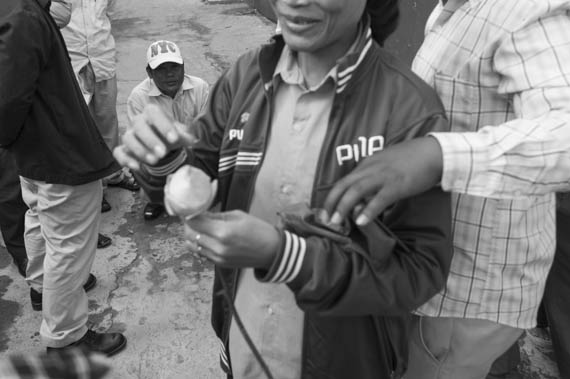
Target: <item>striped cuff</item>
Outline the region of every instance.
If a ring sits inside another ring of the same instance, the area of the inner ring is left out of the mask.
[[[279,261],[274,264],[267,277],[262,281],[278,283],[288,283],[294,280],[300,273],[306,252],[306,240],[299,236],[288,231],[284,231],[284,237],[283,250]]]
[[[226,351],[226,348],[224,343],[220,338],[219,342],[220,346],[219,358],[220,356],[220,364],[222,368],[227,374],[231,374],[231,370],[228,358]]]
[[[171,157],[166,157],[158,163],[160,164],[155,166],[144,165],[145,169],[150,175],[163,177],[169,175],[175,171],[186,162],[187,157],[187,153],[185,149],[181,149],[179,153],[174,155]]]

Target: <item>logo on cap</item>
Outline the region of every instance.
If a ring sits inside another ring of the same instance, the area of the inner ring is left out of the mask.
[[[149,47],[147,53],[147,62],[152,69],[154,69],[163,63],[168,62],[172,62],[182,64],[183,60],[180,51],[178,47],[175,43],[168,41],[162,40],[152,43]]]

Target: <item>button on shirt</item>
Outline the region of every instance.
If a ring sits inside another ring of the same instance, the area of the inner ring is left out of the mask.
[[[168,116],[190,128],[193,120],[202,110],[206,105],[209,93],[209,85],[203,80],[197,77],[185,75],[181,88],[173,98],[162,93],[154,83],[152,79],[148,78],[143,81],[133,89],[127,101],[127,114],[130,126],[135,116],[143,112],[144,108],[147,104],[154,104],[160,107]]]
[[[436,89],[447,111],[452,131],[461,133],[434,133],[442,148],[444,164],[442,182],[443,189],[453,192],[454,255],[446,288],[418,310],[420,314],[442,317],[459,317],[484,319],[520,328],[533,328],[555,247],[554,191],[569,190],[570,154],[570,62],[570,2],[561,0],[532,1],[528,0],[449,0],[445,6],[439,3],[428,21],[425,40],[413,63],[413,70]]]
[[[84,66],[91,63],[95,76],[97,82],[110,79],[115,76],[116,68],[116,57],[115,42],[111,32],[111,23],[109,17],[110,10],[115,0],[72,0],[72,7],[71,18],[68,25],[61,30],[65,40],[69,53],[74,71],[77,75]]]

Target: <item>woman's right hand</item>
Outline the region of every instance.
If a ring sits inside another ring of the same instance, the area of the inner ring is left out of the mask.
[[[125,132],[122,138],[122,143],[114,149],[113,153],[115,158],[121,165],[126,166],[133,170],[139,170],[141,163],[149,165],[155,165],[171,151],[183,147],[191,147],[197,142],[197,138],[193,135],[186,132],[184,125],[173,120],[164,113],[160,107],[150,104],[145,107],[143,112],[134,118],[132,127]]]

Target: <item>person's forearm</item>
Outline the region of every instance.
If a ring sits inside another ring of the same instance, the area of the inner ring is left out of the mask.
[[[321,227],[307,216],[297,217],[289,216],[283,219],[286,232],[284,249],[268,272],[255,271],[259,281],[286,282],[294,293],[298,304],[304,310],[330,316],[350,316],[366,314],[392,315],[406,313],[418,307],[434,295],[444,286],[449,270],[452,255],[451,222],[451,206],[450,195],[439,188],[433,189],[398,203],[383,216],[383,221],[374,222],[350,234],[333,232],[328,228]]]
[[[557,191],[570,191],[570,113],[558,111],[536,120],[514,120],[499,126],[484,128],[475,133],[434,133],[433,136],[439,141],[443,154],[443,172],[441,184],[444,190],[470,195],[497,198],[512,198],[545,194]]]
[[[567,56],[570,34],[565,32],[570,28],[570,21],[567,16],[558,12],[553,13],[512,32],[510,36],[502,39],[493,54],[493,66],[498,82],[493,85],[498,99],[489,101],[508,101],[508,106],[501,104],[506,122],[496,121],[474,125],[474,133],[436,135],[442,148],[444,165],[442,183],[444,189],[463,194],[508,199],[538,195],[570,189],[570,73],[564,64],[559,63]],[[491,104],[481,103],[483,113],[479,119],[484,120]]]

